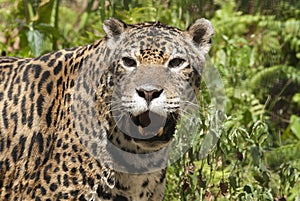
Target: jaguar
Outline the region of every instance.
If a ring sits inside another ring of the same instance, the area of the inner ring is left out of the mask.
[[[104,37],[91,44],[78,47],[59,50],[34,58],[0,57],[0,200],[72,200],[155,201],[163,200],[166,181],[166,169],[168,162],[169,146],[176,132],[176,126],[185,108],[185,103],[189,102],[191,94],[198,94],[206,55],[210,49],[213,30],[211,22],[203,18],[197,20],[185,30],[180,29],[157,22],[147,22],[135,24],[128,24],[118,19],[110,18],[103,22]]]

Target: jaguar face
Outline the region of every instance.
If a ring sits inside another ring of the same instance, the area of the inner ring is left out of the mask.
[[[125,72],[120,80],[119,84],[121,95],[120,102],[122,110],[129,116],[134,124],[137,128],[136,132],[132,132],[134,137],[143,138],[151,138],[155,136],[160,137],[165,140],[169,140],[170,134],[174,133],[172,131],[164,132],[164,128],[168,125],[174,126],[180,112],[182,105],[184,90],[189,86],[189,79],[193,71],[191,67],[187,61],[181,57],[171,58],[168,55],[165,59],[161,58],[158,59],[164,61],[160,63],[154,60],[144,63],[139,54],[135,54],[133,57],[122,57],[119,67]]]
[[[114,92],[111,110],[117,126],[126,134],[141,142],[152,142],[156,141],[165,142],[169,142],[175,131],[176,124],[180,114],[185,112],[185,107],[194,99],[199,90],[201,73],[204,65],[204,57],[210,47],[210,37],[213,32],[210,22],[204,19],[200,19],[185,31],[168,27],[159,23],[147,23],[142,26],[137,25],[129,26],[119,21],[114,21],[114,25],[107,23],[105,28],[107,33],[108,40],[108,44],[114,47],[113,65],[109,68],[113,75],[114,85]]]

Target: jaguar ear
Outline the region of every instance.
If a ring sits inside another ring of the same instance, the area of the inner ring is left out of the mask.
[[[107,37],[110,38],[118,36],[127,29],[127,24],[121,20],[115,18],[111,18],[109,19],[104,21],[103,26],[103,28],[105,32]]]
[[[202,18],[197,20],[196,21],[196,22],[192,24],[188,27],[186,32],[188,33],[194,42],[195,43],[201,48],[205,55],[206,54],[207,54],[211,47],[211,37],[214,33],[213,27],[210,21],[206,19]]]

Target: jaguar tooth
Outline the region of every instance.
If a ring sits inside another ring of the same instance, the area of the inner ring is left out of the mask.
[[[143,137],[144,133],[144,130],[142,126],[140,124],[138,127],[138,130],[141,136],[142,135]]]
[[[160,136],[158,137],[162,136],[163,132],[163,127],[160,127],[160,128],[157,133],[157,136]]]

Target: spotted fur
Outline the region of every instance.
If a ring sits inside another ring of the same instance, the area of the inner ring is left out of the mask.
[[[130,25],[116,19],[108,19],[104,23],[105,38],[89,45],[49,53],[33,59],[25,59],[10,57],[0,57],[0,200],[99,200],[128,201],[138,200],[157,201],[163,199],[164,192],[167,155],[167,148],[175,131],[181,105],[183,92],[197,93],[200,85],[200,76],[204,63],[204,57],[210,47],[210,38],[213,32],[210,22],[201,18],[184,31],[157,22]],[[151,155],[145,160],[139,163],[139,158],[132,164],[126,154],[149,154],[161,150],[163,154],[159,156]],[[147,130],[147,126],[154,118],[165,122],[158,130]],[[125,131],[119,127],[117,114],[126,117],[123,122]],[[130,166],[135,172],[120,171],[114,167]],[[112,146],[124,151],[121,155],[114,154]],[[134,122],[136,127],[126,127],[129,121]],[[140,137],[126,134],[134,131]],[[147,171],[151,166],[155,171]]]

